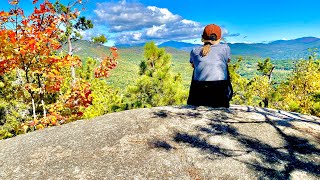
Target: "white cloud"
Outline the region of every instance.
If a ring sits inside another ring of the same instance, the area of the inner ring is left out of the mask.
[[[150,37],[156,37],[158,36],[159,38],[160,33],[158,32],[165,31],[163,30],[167,27],[166,26],[164,23],[163,25],[157,26],[153,25],[152,28],[148,28],[146,31],[146,35]]]
[[[133,39],[137,41],[139,41],[141,39],[142,33],[138,32],[133,34]]]
[[[155,18],[153,19],[158,21],[156,22],[165,23],[172,22],[178,20],[182,18],[178,15],[174,15],[166,8],[160,8],[153,6],[149,6],[146,8],[152,11],[151,15],[152,13],[152,18]]]
[[[119,2],[111,2],[97,3],[97,7],[94,11],[96,16],[94,22],[99,26],[103,26],[111,33],[116,44],[132,44],[143,43],[147,41],[153,40],[157,42],[161,42],[171,40],[179,40],[177,41],[200,38],[204,27],[201,23],[186,19],[185,19],[179,15],[171,13],[167,8],[161,8],[154,6],[144,6],[143,4],[135,2],[128,2],[124,0]],[[226,36],[235,36],[238,34],[230,34],[227,29],[223,28],[223,34]]]
[[[96,33],[94,31],[90,30],[85,30],[87,31],[80,31],[80,33],[82,37],[82,39],[86,40],[90,40],[92,38],[90,37],[96,36]]]
[[[141,43],[152,40],[158,41],[177,40],[184,40],[189,39],[200,38],[203,28],[200,23],[195,23],[197,22],[188,23],[192,21],[189,21],[186,23],[182,21],[177,21],[177,22],[169,24],[163,24],[158,26],[154,25],[150,28],[146,28],[140,31],[140,39],[138,40],[135,39],[136,32],[123,32],[118,35],[117,38],[116,42],[118,42],[121,44],[125,44],[134,42],[135,43]]]
[[[104,35],[106,35],[106,32],[105,27],[101,26],[94,26],[93,29],[89,29],[84,31],[79,31],[80,35],[81,35],[83,40],[91,40],[93,36],[94,37],[99,36],[103,34]]]
[[[159,8],[154,6],[150,6],[146,7],[140,3],[128,3],[125,1],[121,1],[117,3],[111,2],[97,3],[97,9],[94,11],[97,17],[95,20],[96,23],[101,24],[108,24],[111,32],[115,32],[130,31],[139,30],[142,28],[152,27],[154,25],[160,25],[174,22],[183,18],[178,15],[173,15],[168,9],[164,8]]]

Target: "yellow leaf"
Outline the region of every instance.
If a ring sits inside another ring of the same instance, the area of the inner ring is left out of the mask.
[[[29,127],[28,125],[24,125],[23,127],[24,131],[25,133]]]
[[[36,126],[36,129],[44,129],[44,126],[41,124],[40,124]]]

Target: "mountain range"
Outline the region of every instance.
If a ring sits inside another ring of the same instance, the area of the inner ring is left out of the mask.
[[[228,43],[231,49],[231,54],[233,55],[250,56],[264,58],[270,58],[274,60],[298,60],[302,58],[306,60],[311,53],[308,49],[312,49],[318,51],[320,48],[320,38],[314,37],[303,37],[298,39],[288,40],[280,40],[274,41],[267,43]],[[78,54],[84,57],[101,57],[105,56],[108,51],[104,51],[109,48],[102,45],[96,45],[84,40],[80,40],[76,42],[76,50]],[[168,41],[158,45],[160,47],[164,47],[169,53],[173,53],[173,55],[177,55],[188,56],[193,47],[200,46],[200,44],[195,44],[183,42],[173,41]],[[120,53],[124,56],[132,57],[130,56],[137,56],[143,58],[143,48],[144,44],[136,44],[134,45],[123,45],[117,46],[122,53]],[[129,53],[128,55],[125,53]]]
[[[303,37],[298,39],[288,40],[280,40],[274,41],[267,43],[229,43],[230,48],[233,55],[254,56],[265,58],[269,58],[277,60],[289,60],[294,59],[307,58],[310,54],[309,49],[313,49],[317,48],[320,49],[320,38],[312,37]],[[159,47],[171,47],[185,51],[191,51],[195,47],[200,45],[196,44],[181,42],[173,41],[168,41],[159,45]]]

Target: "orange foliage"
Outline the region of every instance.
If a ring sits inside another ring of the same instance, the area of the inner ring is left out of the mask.
[[[21,19],[21,24],[18,25],[15,30],[3,28],[0,29],[0,49],[2,53],[0,55],[0,75],[10,71],[15,68],[19,68],[27,73],[30,72],[40,75],[45,86],[43,87],[46,91],[51,93],[58,92],[63,79],[62,75],[60,73],[61,68],[68,66],[72,66],[79,65],[81,61],[77,56],[68,56],[62,57],[56,56],[52,56],[53,52],[60,49],[62,47],[58,39],[62,31],[59,28],[59,23],[63,20],[57,14],[53,6],[49,1],[45,1],[44,3],[40,4],[40,8],[35,8],[33,13],[29,17],[25,17],[21,8],[14,8],[8,12],[0,11],[0,23],[6,23],[8,19],[16,19],[12,16],[19,16]],[[11,4],[17,4],[19,1],[11,1]],[[35,4],[37,1],[33,1]]]
[[[117,61],[116,61],[118,57],[117,49],[116,47],[112,47],[110,48],[111,52],[110,56],[105,57],[102,61],[100,65],[96,68],[94,73],[96,78],[104,77],[106,78],[110,76],[110,70],[114,69],[116,67],[117,63]]]
[[[58,93],[61,89],[64,79],[61,73],[62,68],[81,65],[81,60],[76,56],[67,55],[62,57],[56,55],[55,52],[61,49],[62,46],[58,40],[63,31],[59,27],[60,23],[68,20],[68,17],[57,13],[52,4],[48,1],[44,1],[39,8],[35,7],[33,12],[30,16],[26,17],[23,10],[17,7],[19,0],[8,0],[15,7],[8,12],[0,11],[0,76],[17,68],[24,72],[26,77],[22,85],[27,92],[32,96],[37,95],[39,96],[38,92],[54,93]],[[79,80],[71,87],[71,91],[66,94],[61,94],[59,98],[55,103],[48,105],[48,112],[47,116],[25,123],[20,124],[23,128],[27,127],[39,129],[49,126],[53,126],[61,124],[73,119],[79,119],[83,114],[82,109],[91,105],[93,100],[90,87],[90,83]],[[109,77],[110,71],[116,67],[118,55],[116,48],[112,46],[110,55],[104,58],[99,66],[95,69],[94,73],[96,78],[105,77]],[[14,29],[4,26],[9,22],[17,25]],[[33,0],[32,4],[36,4],[39,0]],[[78,12],[75,12],[72,16],[76,17]]]

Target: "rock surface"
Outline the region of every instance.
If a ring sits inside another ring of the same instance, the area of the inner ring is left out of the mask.
[[[222,108],[195,107],[191,106],[173,107],[168,106],[148,109],[139,109],[109,114],[89,120],[83,120],[22,135],[9,139],[0,141],[0,179],[140,179],[305,179],[320,179],[320,118],[270,109],[265,109],[243,106],[232,106],[228,109]]]

